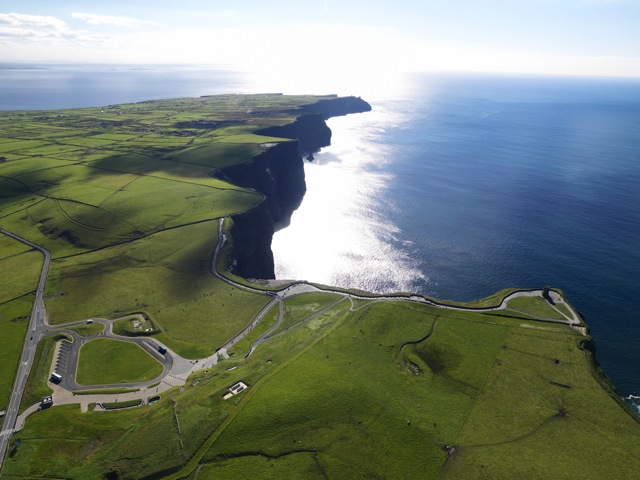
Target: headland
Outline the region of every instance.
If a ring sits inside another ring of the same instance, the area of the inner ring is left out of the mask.
[[[285,225],[305,193],[303,159],[329,143],[332,136],[324,120],[332,116],[367,111],[372,107],[357,97],[258,95],[226,95],[71,110],[4,113],[2,117],[0,225],[8,234],[0,237],[2,337],[7,340],[5,365],[19,365],[23,345],[34,345],[26,386],[12,383],[16,369],[6,368],[0,393],[8,400],[20,389],[19,419],[3,427],[3,475],[80,478],[247,478],[251,477],[348,478],[359,476],[398,478],[495,478],[534,475],[538,478],[633,476],[639,467],[634,447],[640,426],[597,368],[591,336],[577,310],[558,289],[507,290],[470,305],[439,301],[412,293],[377,295],[304,282],[274,280],[270,241],[274,230]],[[43,263],[50,269],[38,286]],[[32,291],[44,304],[34,306]]]

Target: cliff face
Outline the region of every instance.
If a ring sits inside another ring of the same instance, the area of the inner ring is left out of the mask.
[[[271,250],[271,244],[274,228],[269,213],[269,209],[266,200],[247,212],[232,216],[232,225],[230,231],[234,254],[233,264],[231,268],[232,272],[245,278],[268,279],[274,279],[275,275],[273,254]]]
[[[306,191],[306,186],[303,161],[298,152],[298,142],[282,142],[265,148],[263,152],[252,159],[250,163],[236,165],[225,168],[218,174],[231,183],[256,190],[266,196],[269,214],[274,225],[278,229],[289,224],[291,215],[299,206]]]
[[[324,99],[312,104],[306,105],[301,108],[308,113],[320,113],[325,120],[336,116],[343,116],[352,113],[361,113],[371,111],[372,109],[371,105],[359,97],[350,96],[348,97],[339,97],[328,99]]]
[[[297,139],[299,143],[299,150],[302,155],[315,153],[322,148],[330,145],[331,137],[331,131],[324,121],[334,116],[342,116],[352,113],[370,112],[371,106],[359,97],[350,97],[338,97],[320,100],[315,103],[302,106],[296,113],[301,113],[293,123],[282,126],[275,126],[264,129],[256,133],[270,136]]]
[[[274,231],[288,225],[292,214],[301,203],[306,189],[303,160],[300,154],[317,152],[320,148],[330,145],[331,131],[324,121],[330,117],[369,111],[371,107],[368,103],[358,97],[337,97],[321,100],[316,103],[300,107],[295,113],[300,114],[292,124],[270,127],[255,133],[291,139],[295,141],[272,144],[248,163],[231,166],[216,172],[216,176],[243,187],[253,189],[265,195],[266,199],[257,207],[247,212],[232,217],[233,223],[231,233],[234,250],[233,272],[246,278],[275,279],[273,255],[271,251],[271,241]]]
[[[298,145],[299,153],[303,155],[319,151],[323,147],[330,145],[331,137],[331,130],[326,124],[324,119],[321,113],[308,113],[300,116],[292,123],[282,126],[273,126],[256,132],[262,135],[294,139],[298,140]]]

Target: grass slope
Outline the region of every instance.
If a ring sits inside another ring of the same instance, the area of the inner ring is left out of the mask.
[[[95,323],[91,324],[83,324],[73,327],[68,327],[66,330],[72,331],[77,333],[83,337],[89,337],[97,335],[103,332],[105,328],[103,324],[99,323]]]
[[[180,354],[189,358],[200,358],[210,354],[247,324],[252,317],[269,301],[268,297],[237,289],[219,280],[210,273],[211,254],[217,241],[217,221],[200,223],[166,231],[128,243],[86,254],[53,261],[48,291],[52,294],[62,292],[66,294],[48,299],[47,306],[51,323],[58,324],[99,316],[115,318],[127,313],[145,311],[162,330],[158,338]]]
[[[611,472],[632,478],[639,464],[633,448],[639,424],[596,383],[581,345],[584,338],[566,326],[550,331],[536,323],[493,314],[455,312],[402,302],[370,302],[351,312],[348,302],[343,302],[260,346],[249,359],[233,359],[194,378],[193,387],[168,393],[157,406],[136,409],[136,418],[126,411],[110,412],[111,422],[104,432],[108,439],[93,442],[91,453],[79,464],[72,463],[77,438],[88,438],[103,413],[83,414],[76,409],[63,410],[68,435],[54,445],[44,439],[61,438],[53,410],[39,413],[18,436],[22,444],[4,468],[7,474],[16,476],[60,472],[71,478],[101,478],[102,472],[116,472],[121,478],[174,477],[205,478],[273,478],[286,470],[288,478],[347,478],[362,477],[411,478],[513,478],[514,473],[525,478],[568,478],[578,472],[582,478],[612,478]],[[250,388],[228,401],[221,400],[227,387],[242,379]],[[59,459],[56,468],[35,467],[32,458],[40,458],[45,451]],[[42,432],[47,423],[54,423],[51,433]],[[119,432],[115,441],[109,432]],[[177,431],[176,415],[182,430]],[[455,447],[448,455],[447,446]]]
[[[540,299],[516,300],[500,312],[451,311],[410,302],[369,300],[335,302],[339,295],[311,293],[285,299],[280,331],[244,359],[252,343],[277,323],[278,306],[215,367],[195,373],[185,387],[166,391],[154,406],[82,413],[77,406],[56,406],[30,416],[23,430],[13,435],[2,474],[8,478],[134,479],[153,478],[634,478],[640,469],[639,424],[603,385],[582,336],[565,325],[536,321],[536,315],[557,320],[563,318]],[[216,169],[247,162],[273,139],[255,134],[264,127],[291,123],[303,105],[317,101],[317,96],[229,95],[45,112],[4,112],[0,121],[0,225],[51,250],[53,260],[47,284],[46,310],[55,325],[96,317],[117,318],[136,313],[150,319],[157,339],[185,357],[195,359],[209,355],[244,328],[273,297],[227,285],[210,273],[212,254],[218,239],[218,218],[257,206],[263,196],[213,178]],[[21,345],[42,256],[0,235],[0,267],[9,274],[0,280],[0,332],[3,342],[0,394],[7,396]],[[89,341],[81,350],[78,381],[88,385],[154,378],[163,367],[134,344],[102,339]],[[40,342],[21,408],[51,392],[46,381],[57,337],[51,335]],[[510,289],[470,304],[477,307],[499,305]],[[227,388],[242,379],[250,388],[225,401]],[[97,332],[101,326],[84,324],[76,329],[87,336]],[[228,261],[229,243],[218,260],[223,267]]]
[[[518,311],[527,313],[535,316],[561,320],[567,320],[559,313],[553,309],[545,299],[538,297],[522,297],[513,299],[508,302],[508,308]]]
[[[16,299],[0,305],[0,337],[2,344],[2,348],[0,348],[0,382],[0,410],[4,410],[8,404],[18,366],[20,361],[23,344],[27,331],[33,299],[32,295]]]
[[[16,373],[18,367],[27,330],[34,297],[32,293],[36,288],[42,266],[43,257],[41,253],[33,250],[23,244],[4,235],[0,235],[0,337],[2,345],[0,349],[0,404],[0,410],[7,406]]]
[[[640,466],[637,443],[638,424],[602,390],[588,368],[589,354],[582,349],[580,337],[553,334],[547,331],[515,330],[510,331],[489,374],[479,397],[456,441],[456,453],[450,458],[445,470],[449,478],[621,478],[633,478]]]

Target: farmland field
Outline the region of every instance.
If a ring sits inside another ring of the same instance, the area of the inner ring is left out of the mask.
[[[511,297],[505,309],[498,309],[510,289],[468,305],[400,294],[386,297],[300,282],[242,278],[236,272],[242,235],[234,231],[234,215],[248,215],[252,227],[271,215],[264,194],[286,197],[277,162],[292,161],[275,155],[250,187],[229,183],[228,167],[237,167],[241,177],[274,152],[272,143],[293,141],[260,135],[265,127],[290,125],[307,105],[328,97],[286,96],[273,94],[187,98],[63,111],[5,112],[0,118],[0,226],[49,250],[52,258],[44,298],[49,331],[39,342],[21,405],[21,411],[48,395],[76,402],[38,411],[27,418],[24,429],[14,432],[1,472],[7,478],[129,479],[136,478],[608,478],[634,478],[640,467],[637,443],[640,426],[598,370],[591,338],[583,324],[568,326],[565,315],[572,314],[567,304],[553,305],[542,297]],[[0,241],[0,334],[1,340],[0,410],[10,394],[42,265],[42,254],[2,234]],[[91,390],[64,395],[46,380],[54,364],[57,341],[81,342],[76,382]],[[184,377],[170,376],[128,389],[98,389],[102,385],[153,380],[164,371],[161,364],[131,341],[142,336],[155,347],[165,344]],[[255,227],[244,253],[257,264],[262,231]],[[102,392],[107,411],[77,405]],[[230,396],[230,387],[242,380],[248,387]],[[133,319],[142,319],[145,329],[134,326]],[[86,339],[97,334],[115,338]],[[293,162],[303,162],[294,149]]]

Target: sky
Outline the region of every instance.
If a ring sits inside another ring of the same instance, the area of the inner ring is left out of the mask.
[[[223,65],[269,72],[291,70],[312,72],[321,67],[334,72],[382,75],[391,71],[456,71],[640,77],[640,0],[258,0],[154,0],[67,1],[63,0],[0,1],[0,62],[70,63]]]

